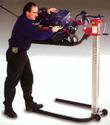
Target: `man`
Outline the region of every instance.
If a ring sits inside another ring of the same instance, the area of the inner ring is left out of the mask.
[[[26,111],[30,111],[33,112],[43,107],[43,105],[42,104],[38,104],[33,101],[32,93],[33,75],[31,68],[30,62],[27,53],[27,51],[30,47],[33,39],[34,40],[41,40],[48,39],[53,33],[58,31],[60,28],[56,26],[51,29],[47,31],[43,31],[35,29],[36,28],[32,25],[32,21],[35,20],[38,15],[38,8],[36,4],[32,2],[29,2],[24,6],[23,13],[17,20],[14,26],[11,37],[9,40],[9,47],[6,54],[7,64],[7,76],[5,81],[4,92],[4,98],[5,96],[4,105],[4,114],[9,117],[12,118],[16,118],[17,116],[16,112],[13,110],[12,103],[15,95],[16,89],[16,87],[19,81],[20,81],[21,87],[23,91],[23,96],[25,101]]]

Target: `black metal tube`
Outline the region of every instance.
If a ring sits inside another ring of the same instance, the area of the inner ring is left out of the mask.
[[[17,15],[11,11],[4,7],[0,5],[0,9],[1,8],[6,11],[12,15],[16,17],[18,17],[18,15]]]
[[[40,114],[49,116],[61,119],[70,121],[79,122],[88,122],[92,120],[93,119],[92,116],[91,116],[87,118],[77,118],[68,116],[55,113],[47,111],[41,110],[39,110],[33,113],[39,113]]]
[[[71,101],[63,99],[60,99],[56,98],[55,101],[58,102],[67,104],[71,105],[80,106],[86,108],[91,108],[91,105],[82,103]]]

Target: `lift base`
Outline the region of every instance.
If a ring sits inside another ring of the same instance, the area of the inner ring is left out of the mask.
[[[69,116],[64,115],[51,112],[43,110],[39,110],[33,113],[38,113],[44,115],[45,115],[56,118],[70,121],[79,122],[88,122],[92,120],[93,120],[94,116],[93,118],[92,115],[90,117],[86,118],[77,118]]]
[[[88,122],[92,120],[99,121],[100,121],[102,116],[106,116],[108,113],[106,109],[101,110],[103,111],[98,112],[95,114],[91,114],[91,116],[87,118],[79,118],[65,115],[59,114],[52,112],[43,110],[39,110],[33,112],[36,113],[48,116],[56,118],[65,120],[69,121],[80,122]],[[70,101],[62,99],[58,99],[58,97],[55,101],[62,103],[65,103],[66,104],[78,106],[86,108],[91,108],[91,105],[77,102]]]
[[[90,104],[86,104],[78,102],[71,101],[63,99],[56,98],[55,101],[61,103],[67,104],[71,105],[78,106],[91,109],[91,105]],[[105,109],[101,109],[103,110],[98,110],[97,113],[93,114],[91,114],[91,118],[97,120],[95,121],[100,121],[100,120],[102,116],[106,116],[108,113],[109,112]]]

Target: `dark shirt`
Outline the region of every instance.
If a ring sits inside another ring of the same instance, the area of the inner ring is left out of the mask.
[[[29,49],[33,40],[45,40],[50,38],[53,34],[54,33],[50,30],[46,31],[42,31],[34,27],[31,20],[27,19],[24,15],[21,15],[17,20],[12,31],[12,34],[10,39],[9,40],[9,46],[14,47],[18,47],[20,50],[25,51]]]

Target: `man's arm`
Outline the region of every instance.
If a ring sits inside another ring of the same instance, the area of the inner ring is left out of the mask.
[[[40,30],[36,28],[32,25],[27,23],[24,24],[23,32],[22,32],[24,36],[31,40],[44,40],[48,39],[56,32],[61,29],[59,26],[55,26],[50,28],[49,30],[45,31]]]

